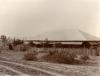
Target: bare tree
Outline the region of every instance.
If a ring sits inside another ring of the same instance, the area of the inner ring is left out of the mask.
[[[7,41],[7,37],[5,35],[1,35],[2,46],[4,50],[5,46],[6,48]]]
[[[1,35],[1,40],[4,46],[5,46],[5,45],[7,41],[7,37],[5,35]]]

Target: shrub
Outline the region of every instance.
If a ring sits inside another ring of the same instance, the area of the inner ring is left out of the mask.
[[[13,47],[14,50],[19,51],[26,51],[30,48],[28,46],[24,44],[19,44],[21,45],[17,45]]]
[[[8,44],[9,48],[9,50],[13,50],[13,48],[12,44]]]
[[[24,41],[19,39],[17,39],[13,41],[13,44],[14,46],[19,45],[24,43]]]
[[[47,57],[43,57],[47,60],[53,62],[61,63],[74,64],[75,62],[76,54],[75,53],[71,53],[64,51],[49,51],[48,55],[45,56]]]
[[[20,45],[20,51],[27,51],[28,47],[25,45]]]
[[[58,52],[56,51],[50,51],[48,52],[50,56]]]
[[[30,47],[29,47],[27,51],[34,53],[35,55],[38,54],[38,50],[34,48]]]
[[[35,44],[33,41],[31,41],[27,44],[32,47],[36,45]]]
[[[81,58],[83,61],[86,61],[90,59],[90,57],[86,55],[82,55]]]
[[[29,52],[25,54],[24,57],[25,60],[31,60],[29,61],[35,60],[33,61],[37,60],[36,54]]]

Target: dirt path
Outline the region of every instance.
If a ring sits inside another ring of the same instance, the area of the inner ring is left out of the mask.
[[[16,75],[25,75],[25,74],[12,68],[7,66],[1,65],[0,64],[0,68],[6,69],[5,70],[1,72],[4,73],[8,72],[8,74],[11,73],[9,74]]]
[[[100,74],[99,74],[99,70],[97,66],[80,66],[80,65],[78,66],[78,65],[55,64],[55,63],[46,63],[46,62],[42,62],[40,63],[40,66],[39,63],[36,62],[36,63],[34,62],[34,63],[31,63],[34,66],[34,65],[38,67],[40,67],[44,69],[46,69],[50,71],[55,71],[55,72],[59,72],[60,74],[63,74],[67,76],[100,76]],[[39,65],[39,66],[38,65]],[[98,74],[99,74],[99,75]]]
[[[12,68],[8,68],[10,70],[16,69],[14,70],[15,72],[20,73],[22,72],[22,74],[34,75],[34,76],[36,75],[36,76],[65,76],[65,75],[59,73],[48,71],[46,69],[45,70],[37,67],[32,67],[28,65],[24,65],[19,63],[15,63],[15,62],[3,61],[3,60],[0,60],[0,64],[4,66],[9,66],[9,67],[12,67]],[[12,69],[12,68],[14,68]]]
[[[19,74],[23,74],[23,73],[12,68],[7,66],[1,65],[0,66],[1,67],[2,67],[6,69],[16,73]]]

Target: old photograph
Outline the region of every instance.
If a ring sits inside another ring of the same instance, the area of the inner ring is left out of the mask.
[[[0,76],[100,76],[100,0],[0,0]]]

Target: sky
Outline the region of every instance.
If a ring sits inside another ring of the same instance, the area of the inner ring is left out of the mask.
[[[49,31],[63,29],[77,29],[82,30],[86,32],[95,36],[100,37],[100,0],[0,0],[0,35],[4,34],[5,35],[12,37],[25,38],[31,38],[35,36],[44,32]]]

